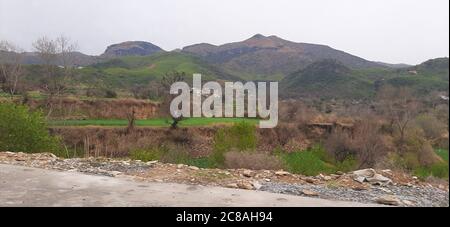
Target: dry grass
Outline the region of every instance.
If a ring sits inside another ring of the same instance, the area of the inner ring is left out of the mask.
[[[237,152],[233,151],[225,154],[225,167],[233,169],[241,169],[264,170],[275,170],[282,169],[283,166],[281,161],[277,157],[266,154],[261,153],[257,153]]]

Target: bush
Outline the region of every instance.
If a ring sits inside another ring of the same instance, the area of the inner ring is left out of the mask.
[[[414,175],[422,179],[424,179],[431,176],[440,178],[447,179],[449,178],[449,167],[448,163],[440,163],[438,164],[434,164],[428,167],[420,167],[416,169],[413,171]]]
[[[59,142],[57,138],[49,135],[46,123],[41,112],[32,112],[25,106],[8,103],[0,103],[0,150],[6,151],[31,153],[46,152],[54,152],[58,150],[59,146]]]
[[[334,172],[335,168],[331,164],[327,163],[323,160],[325,156],[325,151],[320,147],[317,146],[309,150],[297,152],[286,154],[282,154],[281,156],[287,168],[290,172],[295,173],[313,176],[321,173],[330,173]]]
[[[239,123],[235,123],[232,127],[224,128],[219,129],[216,134],[214,138],[214,143],[213,152],[211,155],[211,162],[216,164],[219,167],[224,165],[225,159],[224,154],[229,151],[235,149],[238,151],[250,151],[255,149],[257,144],[255,126],[247,122],[243,121]]]

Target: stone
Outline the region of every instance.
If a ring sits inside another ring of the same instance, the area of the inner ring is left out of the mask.
[[[367,179],[366,178],[362,176],[358,176],[352,179],[354,179],[354,180],[360,183],[365,183],[363,182]]]
[[[252,183],[253,187],[257,190],[261,189],[262,187],[262,185],[258,182],[256,181]]]
[[[375,184],[379,184],[381,185],[391,183],[392,181],[391,179],[383,176],[384,175],[378,174],[376,174],[372,177],[366,178],[366,180],[370,183]]]
[[[249,178],[254,176],[254,172],[250,170],[244,170],[242,174],[243,174],[244,177],[248,177]]]
[[[280,176],[285,176],[290,175],[290,173],[285,171],[279,171],[275,172],[275,175]]]
[[[345,173],[341,171],[337,171],[336,174],[341,176],[344,175],[345,175]]]
[[[302,194],[306,195],[307,196],[319,196],[319,192],[318,194],[317,192],[305,189],[303,191],[302,189]]]
[[[254,187],[251,183],[245,182],[239,182],[241,183],[237,183],[238,188],[248,190],[253,190],[254,188]]]
[[[363,170],[359,170],[352,172],[352,174],[358,177],[364,177],[368,178],[369,177],[373,177],[376,173],[377,172],[373,169],[361,169]]]
[[[380,197],[375,201],[380,204],[394,206],[398,206],[402,205],[402,203],[397,197],[390,195],[387,195]]]
[[[314,184],[318,181],[312,178],[308,178],[310,177],[304,179],[307,183]]]
[[[183,168],[185,166],[182,164],[178,164],[177,167],[179,169]]]
[[[194,166],[189,166],[189,169],[194,170],[198,170],[201,168]]]
[[[415,202],[407,200],[402,200],[402,203],[406,205],[407,206],[415,206]]]
[[[156,160],[152,161],[149,161],[145,163],[148,165],[152,165],[158,163],[158,161]]]
[[[377,173],[374,169],[362,169],[364,170],[359,170],[352,172],[354,180],[360,183],[367,182],[368,182],[375,185],[381,185],[381,186],[392,183],[392,180],[382,175]]]

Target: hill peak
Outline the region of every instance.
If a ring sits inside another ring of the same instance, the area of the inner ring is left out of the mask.
[[[104,57],[112,57],[133,56],[146,56],[151,55],[155,53],[164,51],[163,49],[151,43],[143,41],[126,41],[124,42],[115,44],[108,46],[104,53],[101,55]]]

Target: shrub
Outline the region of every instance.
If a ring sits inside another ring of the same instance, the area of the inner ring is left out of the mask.
[[[322,148],[317,146],[309,150],[284,154],[281,156],[288,170],[293,173],[297,173],[307,175],[316,175],[320,173],[330,173],[334,171],[334,166],[324,161],[323,160],[325,152]]]
[[[418,177],[422,179],[424,179],[431,176],[440,178],[447,179],[449,178],[449,167],[448,163],[437,163],[439,164],[434,164],[428,167],[420,167],[414,170],[413,173]]]
[[[26,106],[7,103],[0,103],[0,150],[6,151],[34,153],[41,152],[54,152],[58,150],[59,146],[59,142],[57,138],[50,135],[49,134],[46,123],[41,112],[31,112]]]
[[[237,169],[242,169],[265,170],[275,170],[282,169],[283,165],[281,161],[278,157],[260,153],[256,153],[234,152],[229,152],[225,154],[225,164],[226,168]]]
[[[130,152],[130,158],[136,160],[140,160],[145,162],[157,160],[161,160],[162,155],[163,157],[163,153],[162,149],[158,148],[149,148],[147,149],[140,149],[134,150]]]
[[[214,140],[213,152],[210,157],[212,163],[214,163],[219,167],[224,165],[225,159],[224,154],[229,151],[233,149],[240,151],[245,151],[254,150],[257,144],[256,133],[254,125],[244,121],[236,123],[231,127],[219,129],[216,133]]]

